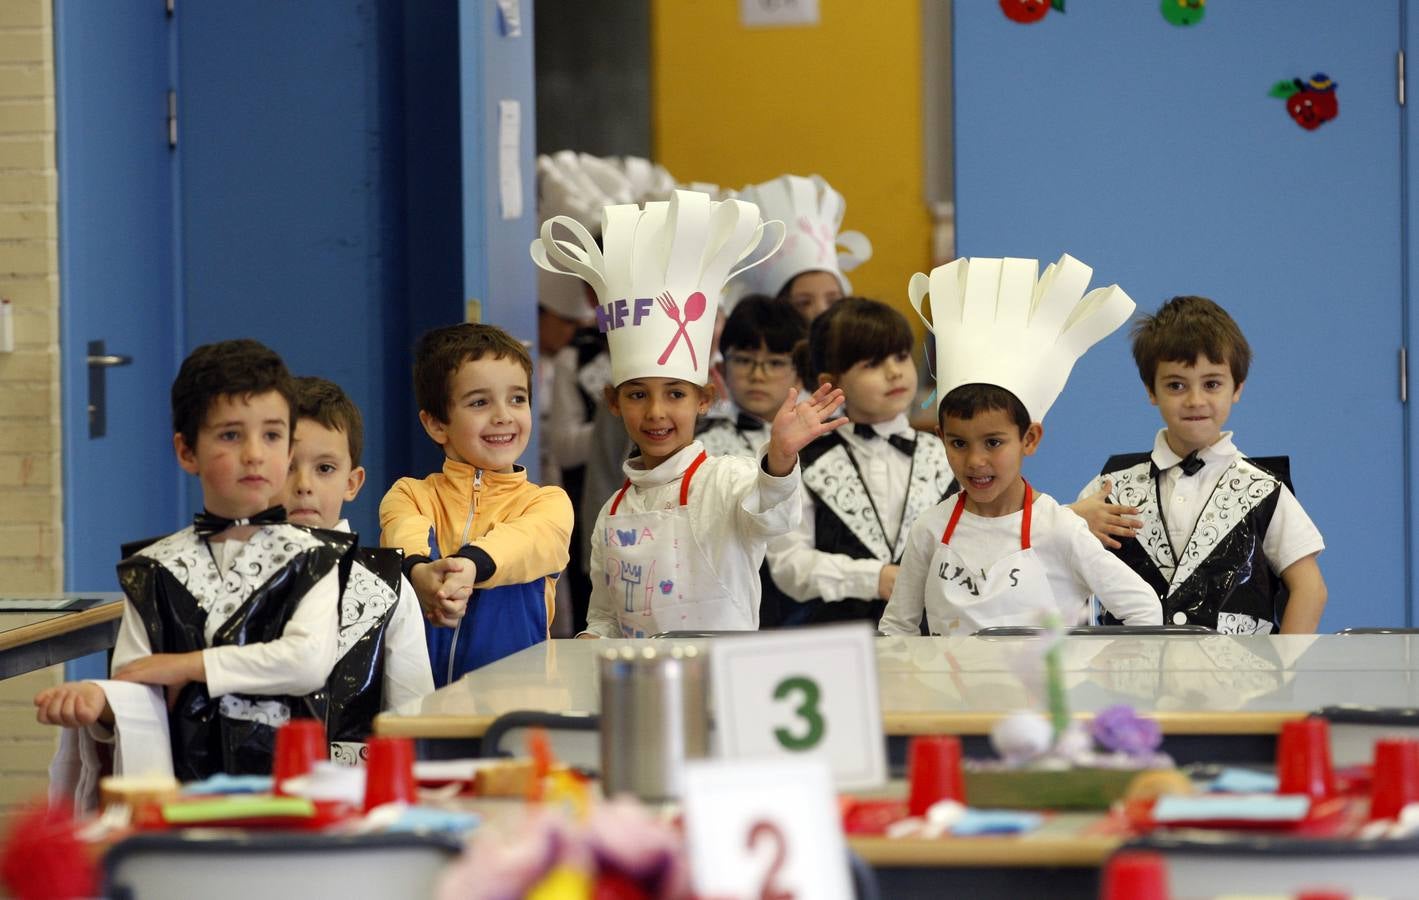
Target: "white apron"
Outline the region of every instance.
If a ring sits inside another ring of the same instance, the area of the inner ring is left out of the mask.
[[[928,627],[933,635],[968,634],[983,628],[1006,625],[1039,625],[1043,613],[1059,611],[1044,568],[1030,546],[1033,490],[1026,482],[1022,516],[1020,549],[998,560],[984,575],[972,570],[950,546],[950,540],[964,509],[966,491],[961,492],[929,566],[925,597]]]
[[[696,630],[752,630],[756,628],[748,598],[732,598],[698,542],[687,509],[691,478],[707,456],[702,451],[681,476],[679,504],[675,509],[619,514],[618,508],[631,484],[627,479],[609,507],[605,564],[605,573],[623,637],[644,637],[667,631]]]

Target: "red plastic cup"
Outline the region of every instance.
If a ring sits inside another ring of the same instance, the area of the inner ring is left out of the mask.
[[[936,802],[947,799],[964,802],[965,795],[961,762],[962,756],[961,743],[956,736],[918,736],[911,739],[909,745],[909,792],[908,811],[911,816],[922,816]]]
[[[1328,723],[1324,718],[1313,716],[1283,723],[1278,743],[1277,756],[1278,794],[1304,794],[1316,800],[1326,799],[1335,795],[1335,782],[1331,762]]]
[[[392,802],[414,803],[417,799],[417,786],[414,774],[414,747],[411,739],[394,737],[371,737],[367,743],[366,778],[364,808],[366,812],[378,806]]]
[[[1099,900],[1169,900],[1169,886],[1165,859],[1161,854],[1143,851],[1124,851],[1116,854],[1109,860],[1104,870]]]
[[[1370,819],[1396,819],[1405,806],[1419,801],[1419,740],[1394,738],[1376,740],[1375,748],[1370,813]]]
[[[277,730],[273,766],[273,789],[276,794],[283,794],[281,786],[286,779],[293,778],[309,773],[316,762],[328,758],[328,748],[324,726],[318,719],[298,718],[289,721]]]

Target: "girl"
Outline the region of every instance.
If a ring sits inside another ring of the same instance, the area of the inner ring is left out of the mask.
[[[942,442],[933,435],[913,431],[905,416],[916,392],[917,376],[911,353],[913,337],[905,317],[884,303],[862,298],[845,298],[814,320],[806,347],[806,369],[819,384],[836,383],[845,396],[845,413],[851,424],[818,440],[801,451],[803,513],[799,527],[770,543],[767,557],[774,583],[796,602],[784,615],[785,624],[865,619],[876,625],[891,594],[911,521],[946,497],[953,480]]]

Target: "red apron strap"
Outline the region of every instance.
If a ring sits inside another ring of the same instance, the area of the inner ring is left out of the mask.
[[[1033,494],[1032,487],[1025,480],[1021,536],[1021,550],[1030,550],[1031,542],[1031,527]]]
[[[621,488],[614,498],[607,516],[614,516],[620,503],[631,485],[631,481],[626,479]]]
[[[941,538],[942,545],[948,545],[951,537],[958,523],[963,511],[966,497],[964,488],[959,492],[957,501]]]
[[[707,452],[702,451],[690,465],[682,477],[679,502],[680,506],[686,506],[688,502],[689,491],[691,479],[698,468],[707,458]]]

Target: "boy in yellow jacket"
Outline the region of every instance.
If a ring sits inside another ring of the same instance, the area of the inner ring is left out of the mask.
[[[562,488],[531,484],[517,460],[527,446],[532,427],[531,398],[532,360],[521,343],[496,326],[461,324],[432,330],[421,338],[415,350],[414,381],[421,422],[431,439],[445,450],[442,471],[421,479],[402,477],[380,502],[381,545],[403,549],[405,571],[423,608],[435,685],[446,685],[467,672],[548,638],[557,574],[566,566],[574,511]]]

